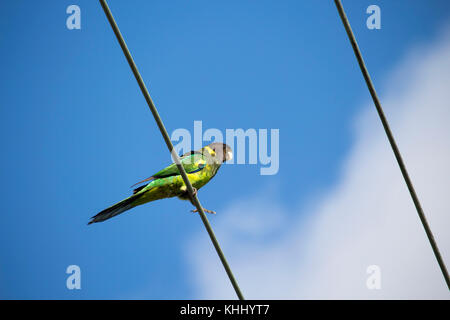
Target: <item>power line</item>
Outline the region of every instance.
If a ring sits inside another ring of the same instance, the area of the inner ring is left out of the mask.
[[[435,256],[449,289],[450,289],[450,281],[448,272],[438,247],[426,218],[411,180],[408,173],[405,165],[390,128],[374,87],[360,51],[348,20],[340,0],[334,0],[336,6],[345,29],[352,46],[359,65],[381,121],[395,156],[408,189],[431,246]]]
[[[204,211],[202,206],[189,180],[185,170],[180,161],[179,157],[175,151],[167,131],[152,100],[141,76],[116,23],[107,3],[106,0],[100,0],[100,3],[115,34],[118,41],[129,64],[157,124],[165,142],[176,164],[186,186],[189,194],[194,204],[198,211],[206,229],[214,246],[233,287],[239,299],[244,301],[244,299],[237,282],[222,251]]]

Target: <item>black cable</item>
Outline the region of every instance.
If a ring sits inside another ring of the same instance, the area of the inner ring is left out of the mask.
[[[368,71],[366,67],[355,37],[340,0],[334,0],[338,11],[346,31],[366,83],[371,95],[377,111],[391,146],[410,194],[431,246],[435,256],[449,289],[450,289],[450,281],[448,272],[438,247],[426,218],[411,180],[408,173],[405,165],[390,128],[387,120],[382,108]]]
[[[189,194],[194,204],[198,211],[208,233],[227,274],[237,295],[240,300],[244,300],[244,299],[237,282],[222,251],[209,222],[196,194],[195,193],[184,168],[181,164],[179,157],[175,151],[167,131],[152,100],[128,48],[121,33],[105,0],[100,0],[101,5],[113,30],[130,66],[142,92],[153,115],[166,144],[180,172]]]

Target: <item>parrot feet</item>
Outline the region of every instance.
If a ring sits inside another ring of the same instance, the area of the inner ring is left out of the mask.
[[[216,213],[215,211],[209,210],[205,208],[203,208],[203,211],[211,214],[216,214]],[[198,209],[194,209],[190,211],[194,213],[199,211],[198,210]]]
[[[203,211],[211,214],[216,214],[216,212],[215,211],[209,210],[205,208],[203,208]],[[198,191],[197,188],[193,187],[193,194],[194,198],[196,196]],[[194,212],[198,212],[198,209],[193,209],[195,210],[191,210],[191,212],[196,213]],[[191,201],[192,205],[196,206],[195,205],[191,199]]]

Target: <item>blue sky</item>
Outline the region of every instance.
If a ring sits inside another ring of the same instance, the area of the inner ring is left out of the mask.
[[[128,65],[99,4],[95,1],[46,1],[38,3],[19,1],[4,1],[0,4],[1,90],[0,138],[3,152],[1,176],[3,183],[0,222],[0,298],[7,299],[194,299],[201,296],[193,284],[194,271],[186,256],[186,247],[192,237],[206,232],[199,217],[190,213],[191,204],[172,199],[146,204],[103,224],[86,226],[90,216],[129,195],[129,186],[168,164],[168,152]],[[280,170],[276,176],[261,176],[257,165],[224,166],[210,184],[198,193],[205,207],[219,212],[235,200],[253,197],[264,189],[273,188],[273,195],[282,203],[301,202],[336,183],[341,163],[353,143],[352,124],[368,94],[333,1],[214,1],[137,1],[132,3],[110,0],[109,4],[169,133],[178,128],[193,129],[193,120],[203,120],[203,128],[269,128],[280,129]],[[344,1],[345,8],[378,91],[383,94],[380,82],[412,47],[426,45],[448,19],[450,3],[443,1]],[[367,30],[365,9],[371,4],[379,4],[382,14],[382,30]],[[73,264],[81,266],[82,290],[66,289],[66,267]],[[66,9],[72,3],[81,7],[81,30],[67,30]],[[216,217],[208,216],[214,228]]]

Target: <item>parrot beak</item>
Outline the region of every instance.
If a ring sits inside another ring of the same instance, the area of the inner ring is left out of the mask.
[[[232,151],[228,151],[227,150],[226,155],[225,161],[231,160],[233,158],[233,154]]]

